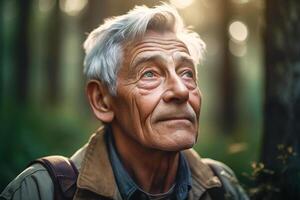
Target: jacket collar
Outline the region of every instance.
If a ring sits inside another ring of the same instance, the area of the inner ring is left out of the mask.
[[[113,198],[115,193],[116,185],[115,180],[107,151],[104,136],[104,128],[102,127],[94,134],[93,134],[89,141],[85,154],[84,158],[83,158],[78,178],[77,183],[78,188],[83,189],[89,190],[95,193],[106,197]]]
[[[88,144],[83,151],[85,152],[82,161],[80,165],[79,174],[77,184],[78,189],[88,190],[102,196],[110,198],[115,199],[117,191],[117,186],[110,161],[107,149],[105,142],[104,132],[104,128],[102,126],[97,132],[92,135],[90,139]],[[197,196],[201,196],[207,189],[215,187],[220,187],[221,183],[219,179],[213,173],[209,166],[203,163],[197,153],[192,149],[187,150],[183,151],[186,159],[189,164],[192,175],[192,177],[198,188]]]
[[[221,183],[220,179],[216,176],[214,174],[211,168],[206,164],[202,162],[200,157],[197,152],[193,149],[192,148],[184,151],[183,150],[184,156],[185,154],[186,159],[189,164],[193,179],[195,179],[203,188],[204,189],[209,189],[215,187],[221,187],[222,184]]]

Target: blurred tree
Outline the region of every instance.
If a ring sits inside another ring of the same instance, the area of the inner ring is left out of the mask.
[[[108,5],[107,7],[107,1],[105,0],[99,1],[91,0],[87,5],[87,6],[86,10],[80,20],[81,29],[88,33],[92,31],[95,27],[99,26],[103,21],[104,18],[107,17],[109,9]]]
[[[266,18],[265,41],[266,86],[265,107],[265,123],[261,157],[265,167],[274,171],[274,173],[271,178],[273,183],[278,190],[273,191],[269,199],[300,199],[300,164],[299,160],[300,150],[300,36],[300,1],[296,0],[266,0]],[[293,156],[289,157],[287,154],[280,152],[284,148]]]
[[[3,75],[3,67],[1,67],[0,70],[0,105],[2,105],[3,99],[3,78],[4,80]],[[0,27],[3,27],[4,25],[3,20],[4,22],[4,11],[3,13],[4,2],[2,1],[0,1]],[[3,30],[0,30],[0,49],[3,49],[4,48],[3,41]],[[3,66],[4,63],[3,58],[3,53],[0,53],[0,66]]]
[[[235,107],[236,103],[235,101],[236,93],[234,85],[235,81],[234,66],[231,60],[231,55],[229,51],[229,45],[228,28],[230,20],[231,20],[232,8],[231,2],[228,0],[220,1],[222,10],[222,23],[221,21],[222,27],[222,37],[223,35],[222,42],[222,71],[221,76],[222,74],[221,80],[222,102],[221,100],[222,106],[222,111],[221,120],[223,128],[227,134],[233,132],[234,123],[236,120],[236,111]]]
[[[61,53],[60,51],[62,42],[61,39],[61,23],[62,19],[61,14],[62,16],[59,6],[59,0],[55,0],[56,2],[54,8],[51,12],[50,15],[50,19],[48,23],[47,30],[48,37],[47,44],[46,62],[47,86],[48,86],[47,91],[48,91],[47,95],[48,95],[46,99],[50,105],[54,105],[58,103],[59,99],[60,84],[58,78],[59,80],[59,70],[61,57]]]
[[[16,52],[14,61],[15,67],[17,71],[16,76],[17,76],[15,80],[17,82],[16,87],[17,85],[16,91],[17,89],[16,98],[17,102],[21,105],[24,103],[28,103],[28,97],[29,91],[28,93],[29,67],[29,47],[28,43],[29,39],[28,35],[29,33],[28,29],[29,27],[29,20],[31,4],[31,0],[23,0],[21,1],[17,1],[17,10],[18,16],[16,24],[16,35],[14,45],[14,51]]]

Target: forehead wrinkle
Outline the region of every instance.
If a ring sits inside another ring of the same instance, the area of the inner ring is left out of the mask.
[[[153,52],[160,51],[165,53],[166,54],[173,54],[173,53],[178,51],[183,52],[187,53],[185,52],[186,49],[180,48],[176,48],[173,46],[171,46],[166,49],[167,48],[162,48],[159,46],[149,46],[145,48],[140,48],[134,51],[131,55],[131,61],[132,63],[134,59],[135,61],[135,57],[136,57],[140,54],[144,52],[149,52],[150,54],[151,50]]]
[[[184,43],[180,41],[176,40],[165,41],[160,39],[154,40],[152,40],[146,39],[134,45],[135,47],[134,46],[133,50],[137,48],[141,48],[145,46],[145,47],[150,46],[159,46],[163,47],[168,48],[168,46],[180,47],[188,51],[188,49]]]
[[[187,49],[186,44],[176,38],[172,38],[156,37],[151,37],[147,36],[148,37],[144,38],[143,39],[132,43],[128,43],[126,46],[131,50],[129,51],[135,51],[133,50],[149,46],[157,46],[157,45],[162,47],[169,48],[164,45],[169,46],[180,47],[184,49],[188,52],[189,52],[188,47]]]
[[[147,36],[141,40],[131,43],[125,44],[125,52],[127,60],[127,64],[130,72],[134,72],[141,63],[146,62],[152,61],[159,62],[165,64],[171,60],[173,56],[174,52],[181,52],[185,54],[190,55],[189,51],[185,44],[181,41],[176,38],[172,37],[168,38],[160,37],[151,37]],[[142,55],[141,59],[135,59],[142,53],[146,53],[149,55]],[[161,55],[156,57],[156,54]],[[174,65],[174,60],[172,60],[172,61]],[[166,56],[161,56],[163,54]]]
[[[144,43],[156,44],[167,45],[172,45],[170,44],[181,46],[185,48],[186,48],[186,46],[183,42],[175,40],[169,40],[169,41],[157,39],[158,40],[151,40],[145,39],[147,40],[144,40],[136,44],[135,46],[138,46]]]
[[[136,46],[128,51],[127,53],[127,57],[130,58],[131,58],[129,62],[131,66],[137,56],[141,53],[149,51],[161,51],[167,54],[172,54],[177,51],[187,53],[189,56],[189,53],[185,46],[179,45],[180,46],[174,45],[167,45],[169,46],[161,45],[155,45],[147,43],[143,43],[143,44]]]
[[[184,46],[180,44],[174,43],[169,43],[165,44],[159,43],[145,43],[137,45],[130,50],[131,52],[133,51],[137,51],[138,49],[151,47],[155,48],[156,47],[164,49],[168,49],[176,47],[178,48],[185,49],[183,50],[188,51],[188,49]]]
[[[185,45],[180,39],[173,37],[167,37],[169,38],[163,37],[154,37],[148,36],[142,40],[140,41],[152,42],[156,42],[158,41],[166,43],[166,42],[169,43],[169,42],[182,43],[184,45]]]
[[[141,49],[148,48],[158,48],[162,50],[167,50],[177,48],[184,51],[189,52],[187,48],[183,45],[176,43],[170,43],[166,44],[156,43],[143,42],[143,43],[136,45],[131,49],[129,51],[131,55],[137,52]]]

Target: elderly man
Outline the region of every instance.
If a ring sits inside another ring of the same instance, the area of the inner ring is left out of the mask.
[[[198,124],[201,105],[201,93],[197,84],[197,64],[201,61],[205,45],[198,35],[185,28],[183,22],[175,9],[167,5],[163,5],[153,8],[137,7],[125,15],[109,19],[102,25],[90,33],[84,44],[86,54],[84,72],[87,78],[86,92],[94,115],[105,125],[92,136],[87,144],[72,156],[70,160],[60,157],[48,157],[37,160],[14,180],[8,186],[1,195],[1,199],[116,199],[132,200],[137,199],[192,200],[225,199],[248,199],[239,185],[232,171],[222,163],[207,159],[201,159],[191,148],[196,143],[199,126]]]

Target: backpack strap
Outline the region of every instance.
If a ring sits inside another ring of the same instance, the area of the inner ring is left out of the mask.
[[[76,183],[78,175],[78,171],[76,167],[72,161],[68,158],[61,156],[46,156],[48,157],[43,157],[38,159],[31,162],[30,165],[38,163],[44,166],[48,172],[52,180],[54,187],[54,200],[71,200],[73,197],[76,191],[77,187]]]

